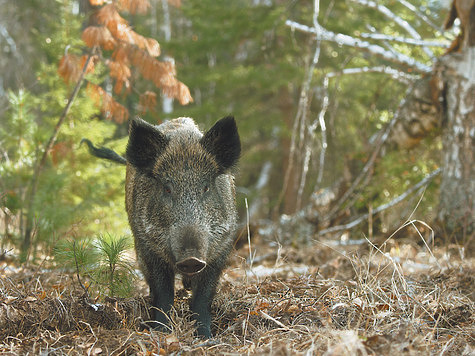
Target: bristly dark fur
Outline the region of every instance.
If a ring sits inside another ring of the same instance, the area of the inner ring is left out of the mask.
[[[200,142],[203,147],[210,153],[214,155],[219,165],[226,170],[233,167],[240,157],[241,149],[240,141],[234,117],[228,116],[218,121],[203,137]]]
[[[211,305],[219,279],[233,245],[237,217],[235,199],[234,179],[230,171],[239,158],[241,147],[234,117],[227,117],[220,120],[203,136],[191,118],[181,118],[169,121],[159,126],[153,126],[138,118],[131,122],[127,147],[126,206],[130,224],[135,240],[135,246],[139,263],[149,287],[153,306],[154,327],[165,328],[168,324],[168,313],[173,305],[175,273],[183,274],[185,285],[191,288],[193,294],[190,307],[196,318],[198,334],[202,337],[211,338]]]
[[[140,119],[135,119],[131,121],[129,133],[129,139],[126,151],[126,159],[129,163],[137,168],[142,169],[149,168],[152,164],[165,148],[169,140],[159,131],[152,125]]]

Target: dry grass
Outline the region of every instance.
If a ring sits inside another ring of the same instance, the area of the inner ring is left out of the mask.
[[[148,319],[149,300],[140,296],[148,294],[144,283],[137,287],[137,297],[123,300],[109,299],[92,302],[85,297],[72,276],[53,271],[17,269],[4,263],[0,271],[0,354],[89,354],[140,355],[163,354],[198,354],[221,355],[249,354],[286,355],[418,355],[422,354],[449,355],[473,355],[475,351],[474,304],[475,297],[473,260],[464,256],[457,247],[432,248],[411,238],[395,240],[394,235],[377,245],[367,241],[355,246],[341,246],[331,241],[319,242],[299,249],[276,244],[273,239],[260,236],[254,239],[252,269],[246,259],[251,255],[247,245],[235,253],[224,275],[213,307],[215,340],[205,342],[195,338],[187,303],[188,294],[177,284],[178,290],[172,319],[173,331],[170,335],[141,329],[141,321]]]

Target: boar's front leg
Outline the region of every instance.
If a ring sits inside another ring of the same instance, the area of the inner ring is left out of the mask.
[[[169,323],[168,316],[174,301],[174,271],[165,263],[161,261],[151,266],[150,273],[147,279],[147,281],[150,287],[150,293],[152,301],[153,313],[152,313],[154,321],[150,324],[153,328],[163,331],[171,331],[168,327]]]
[[[211,330],[211,306],[217,287],[219,277],[221,272],[221,268],[216,268],[216,266],[208,265],[203,272],[193,278],[192,285],[193,294],[190,308],[194,315],[197,325],[197,330],[198,336],[208,339],[212,337]]]

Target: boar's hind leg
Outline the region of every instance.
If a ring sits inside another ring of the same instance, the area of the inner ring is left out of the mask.
[[[150,324],[153,328],[163,331],[171,331],[168,327],[169,323],[168,316],[174,301],[174,273],[168,266],[161,264],[156,264],[153,268],[147,281],[150,287],[150,293],[152,301],[153,313],[152,313],[154,321]]]
[[[197,322],[197,332],[200,337],[208,338],[208,339],[212,337],[211,332],[211,306],[216,290],[217,285],[221,270],[220,269],[212,268],[215,266],[208,265],[206,269],[201,274],[199,278],[193,279],[192,283],[193,295],[190,308]]]

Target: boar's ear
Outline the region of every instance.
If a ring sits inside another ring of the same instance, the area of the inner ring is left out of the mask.
[[[200,142],[203,147],[216,158],[217,162],[222,169],[225,170],[230,168],[236,164],[239,158],[241,150],[241,146],[238,132],[234,117],[228,116],[216,122],[214,126],[210,130],[205,133]]]
[[[129,129],[129,138],[126,150],[126,160],[135,167],[141,169],[145,169],[149,168],[151,169],[156,159],[166,147],[168,143],[169,139],[159,131],[152,125],[141,119],[137,118],[131,121]]]

